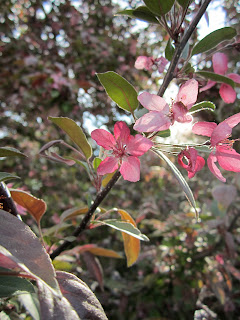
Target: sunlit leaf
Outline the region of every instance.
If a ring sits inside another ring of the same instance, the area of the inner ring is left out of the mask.
[[[108,219],[108,220],[101,221],[101,224],[103,224],[130,235],[133,237],[134,237],[143,241],[149,241],[149,239],[145,235],[141,233],[141,231],[131,224],[132,223],[116,220],[112,219]]]
[[[14,148],[8,147],[0,147],[0,157],[17,157],[15,156],[22,157],[27,157],[26,155]]]
[[[124,10],[117,13],[116,15],[126,15],[131,18],[137,18],[137,19],[151,23],[159,24],[159,22],[151,11],[145,6],[141,6],[135,9]]]
[[[48,117],[49,121],[50,120],[61,128],[71,139],[81,150],[86,157],[86,158],[90,158],[92,154],[92,149],[89,143],[88,142],[86,137],[82,130],[77,124],[76,122],[69,118],[65,117]]]
[[[18,204],[23,207],[33,216],[35,220],[39,223],[47,208],[46,203],[41,199],[39,199],[28,193],[24,191],[15,189],[11,189],[11,195],[14,201]]]
[[[198,218],[198,212],[197,212],[195,200],[192,192],[188,184],[184,178],[181,173],[178,169],[161,151],[157,149],[153,149],[154,153],[155,153],[166,162],[172,171],[174,175],[178,181],[182,188],[190,204],[193,208],[195,212],[196,216],[197,220]]]
[[[171,132],[168,128],[167,130],[159,131],[157,135],[157,136],[165,138],[170,136],[171,134]]]
[[[106,186],[108,183],[112,178],[116,172],[115,170],[113,173],[106,174],[102,180],[102,186],[105,187],[106,187]]]
[[[216,107],[215,104],[209,101],[203,101],[201,102],[196,104],[192,106],[192,107],[189,111],[190,114],[192,114],[200,111],[205,110],[215,111]]]
[[[124,232],[122,232],[123,239],[124,243],[124,249],[127,259],[127,266],[129,267],[133,265],[137,260],[140,252],[140,240]],[[136,224],[134,220],[130,215],[129,213],[124,210],[118,209],[118,213],[120,214],[123,221],[131,223],[135,228],[136,226]]]
[[[98,167],[102,161],[100,158],[96,157],[97,158],[94,158],[93,163],[93,167],[96,171]]]
[[[90,248],[86,251],[88,251],[95,255],[100,256],[107,257],[118,258],[122,258],[122,256],[117,253],[118,252],[112,250],[99,247],[95,246]]]
[[[197,71],[196,74],[205,78],[211,80],[218,82],[226,83],[227,84],[234,88],[235,86],[235,82],[231,79],[222,75],[211,72],[203,71]]]
[[[3,181],[5,181],[15,179],[19,179],[21,178],[15,175],[13,175],[9,173],[4,172],[0,172],[0,182]]]
[[[228,40],[230,40],[237,35],[237,33],[235,29],[231,27],[225,27],[220,29],[219,29],[212,32],[205,37],[197,43],[194,47],[192,51],[192,56],[197,54],[205,52],[215,47],[220,43],[223,41]]]
[[[88,212],[89,208],[87,207],[80,207],[82,208],[77,207],[73,207],[73,208],[68,209],[62,213],[60,217],[61,221],[66,221],[80,215],[86,214]]]
[[[137,108],[139,104],[137,98],[137,93],[134,87],[125,79],[116,73],[112,71],[108,71],[110,72],[102,73],[98,73],[97,76],[99,80],[112,100],[121,108],[132,113],[133,115],[133,111]]]
[[[155,14],[160,16],[164,15],[171,10],[172,7],[175,1],[176,0],[143,0],[145,4],[150,10],[151,11]]]

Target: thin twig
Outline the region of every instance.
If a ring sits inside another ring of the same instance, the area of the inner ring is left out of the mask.
[[[73,232],[72,236],[76,237],[80,235],[81,234],[83,230],[85,230],[93,215],[95,211],[100,204],[105,198],[111,189],[117,181],[121,175],[119,171],[117,171],[107,185],[102,191],[98,193],[95,200],[84,217],[77,229]],[[69,247],[72,243],[72,242],[65,240],[57,249],[53,251],[51,255],[50,254],[51,259],[53,259],[58,256],[58,255]]]

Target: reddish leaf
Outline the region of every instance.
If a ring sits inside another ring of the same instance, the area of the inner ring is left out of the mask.
[[[70,303],[81,319],[98,320],[108,320],[101,305],[98,300],[94,294],[85,283],[74,275],[64,272],[57,271],[57,279],[61,290],[64,296]],[[62,319],[61,317],[57,319]],[[72,319],[71,317],[67,319]]]
[[[88,269],[88,270],[92,275],[98,282],[101,289],[103,292],[103,273],[101,265],[98,259],[91,253],[87,251],[85,252],[83,252],[82,255]]]
[[[40,221],[47,208],[46,203],[41,199],[39,199],[28,193],[24,191],[20,190],[12,189],[11,191],[11,195],[14,201],[18,204],[23,207],[34,217],[38,224],[39,224]]]
[[[116,252],[112,250],[107,249],[99,247],[93,244],[86,244],[88,245],[79,246],[72,249],[71,252],[78,253],[82,253],[87,251],[90,252],[95,255],[100,256],[116,258],[121,258],[123,257]]]
[[[123,239],[124,243],[124,248],[127,259],[127,265],[128,267],[132,266],[135,263],[138,258],[140,251],[140,240],[126,233],[122,232]],[[122,220],[130,223],[136,227],[136,224],[132,217],[125,211],[120,209],[118,209],[118,212],[121,216]]]
[[[0,253],[5,256],[6,256],[8,261],[1,259],[3,263],[2,267],[10,267],[9,259],[13,261],[19,268],[21,270],[25,272],[34,279],[38,280],[51,289],[55,295],[59,295],[60,292],[55,277],[55,273],[49,256],[41,244],[39,240],[27,225],[26,225],[16,217],[4,211],[0,210]]]

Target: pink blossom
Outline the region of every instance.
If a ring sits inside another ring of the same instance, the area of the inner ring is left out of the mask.
[[[190,148],[183,150],[178,156],[178,162],[180,165],[181,166],[188,171],[188,176],[189,178],[193,178],[197,172],[201,170],[205,164],[205,160],[200,156],[198,154],[197,150],[191,147]],[[183,160],[184,158],[187,162],[187,164],[183,162]]]
[[[219,124],[212,122],[198,122],[193,125],[192,131],[196,134],[202,135],[210,137],[210,146],[212,150],[208,158],[207,163],[210,170],[220,181],[225,182],[226,180],[222,175],[215,163],[218,161],[219,164],[224,170],[236,172],[240,172],[240,155],[232,147],[235,140],[228,140],[232,132],[232,128],[236,126],[240,121],[240,113],[238,113],[228,118]]]
[[[223,75],[231,79],[236,83],[240,83],[240,75],[232,73],[228,74],[226,74],[228,69],[228,60],[227,56],[223,53],[218,52],[213,55],[212,60],[214,72],[217,74]],[[229,85],[224,83],[222,83],[219,90],[219,93],[221,97],[224,101],[226,103],[233,103],[236,99],[236,93],[234,89]],[[216,84],[217,83],[212,80],[208,81],[207,85],[200,89],[200,92],[208,90]]]
[[[144,92],[137,97],[139,101],[149,112],[137,120],[134,126],[134,129],[140,132],[150,132],[166,130],[176,121],[181,122],[189,122],[193,119],[191,115],[187,114],[190,109],[197,100],[198,88],[198,83],[195,79],[191,79],[181,86],[175,102],[174,103],[171,108],[169,106],[163,98],[157,95]]]
[[[99,175],[103,175],[114,172],[120,165],[120,172],[124,179],[133,182],[137,182],[140,178],[140,161],[138,157],[143,155],[146,152],[153,146],[153,142],[139,134],[135,136],[130,135],[130,130],[124,122],[120,121],[115,124],[114,129],[114,136],[106,130],[102,129],[98,129],[94,130],[91,134],[92,139],[96,141],[98,145],[102,146],[106,150],[112,151],[112,153],[103,160],[100,164],[97,170]]]
[[[135,68],[140,70],[144,69],[147,70],[151,70],[154,65],[156,65],[158,69],[159,72],[162,73],[168,63],[168,60],[163,57],[158,57],[160,58],[155,59],[152,57],[143,56],[139,56],[136,61],[135,64]]]
[[[154,59],[151,57],[143,56],[139,56],[136,61],[135,64],[135,68],[140,70],[142,69],[151,70],[151,69],[154,64]]]

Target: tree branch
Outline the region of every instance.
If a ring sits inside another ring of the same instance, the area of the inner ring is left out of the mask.
[[[83,230],[85,230],[93,215],[95,211],[100,204],[105,198],[111,189],[117,181],[121,175],[119,171],[117,171],[113,176],[112,178],[106,186],[102,191],[98,193],[95,200],[84,217],[80,224],[77,228],[73,233],[72,236],[76,237],[80,235],[81,234]],[[50,258],[53,259],[58,256],[58,255],[69,247],[72,243],[72,242],[65,240],[59,247],[50,254]]]
[[[174,76],[174,72],[182,53],[184,48],[192,34],[195,29],[201,18],[205,12],[211,0],[205,0],[205,2],[204,2],[192,21],[188,29],[184,35],[180,43],[176,45],[175,51],[170,65],[168,69],[167,73],[161,86],[158,92],[158,95],[162,97],[166,90],[169,84],[172,80]]]

